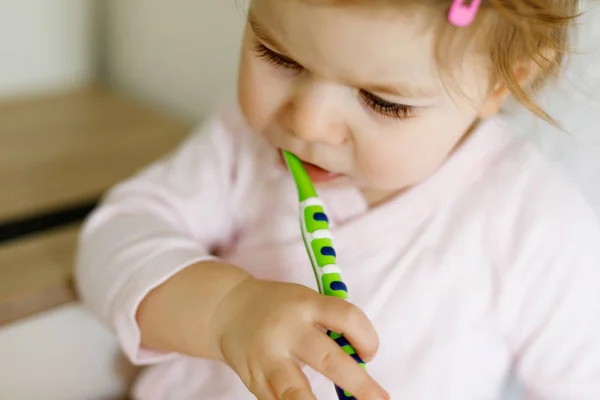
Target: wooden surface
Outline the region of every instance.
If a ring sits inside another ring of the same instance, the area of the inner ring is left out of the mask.
[[[0,180],[2,187],[0,198],[0,221],[12,217],[29,214],[88,199],[97,195],[113,184],[129,175],[137,169],[152,161],[177,144],[190,127],[137,104],[117,94],[99,89],[88,89],[73,93],[36,100],[0,104]]]
[[[113,185],[172,149],[189,133],[191,127],[138,104],[117,94],[96,88],[91,88],[72,93],[33,100],[0,104],[0,180],[2,187],[0,194],[0,222],[29,216],[94,198]],[[73,260],[79,225],[75,225],[0,244],[0,325],[13,321],[75,299],[72,284]]]
[[[6,246],[0,246],[0,325],[5,324],[61,304],[75,300],[75,295],[72,284],[72,275],[73,261],[77,234],[79,225],[63,228],[18,241]]]

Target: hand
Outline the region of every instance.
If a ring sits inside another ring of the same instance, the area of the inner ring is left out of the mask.
[[[323,296],[306,287],[294,284],[248,279],[239,284],[221,302],[214,315],[214,325],[217,332],[223,359],[240,377],[249,390],[260,400],[316,400],[306,377],[301,370],[302,365],[308,365],[360,400],[389,399],[389,395],[348,355],[326,334],[326,329],[344,334],[364,361],[373,359],[378,347],[378,337],[370,321],[360,309],[341,299]]]

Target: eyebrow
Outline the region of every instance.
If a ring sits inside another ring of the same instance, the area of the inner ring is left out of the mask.
[[[431,98],[439,95],[435,90],[428,88],[424,88],[418,87],[404,83],[367,83],[369,84],[353,85],[361,88],[366,91],[374,93],[378,93],[407,98]],[[248,18],[248,23],[258,39],[262,42],[282,52],[286,52],[285,48],[268,30],[268,29],[258,22],[255,16],[249,11]]]

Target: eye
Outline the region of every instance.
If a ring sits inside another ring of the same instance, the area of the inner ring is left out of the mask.
[[[293,60],[266,47],[261,42],[256,42],[254,49],[259,58],[276,67],[292,70],[299,71],[304,68],[299,64]]]
[[[416,117],[417,115],[417,107],[389,102],[362,89],[359,94],[360,101],[377,113],[385,117],[403,120]]]

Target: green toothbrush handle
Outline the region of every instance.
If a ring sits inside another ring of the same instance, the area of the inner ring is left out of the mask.
[[[323,205],[318,197],[311,197],[300,203],[300,214],[303,238],[318,284],[320,293],[326,295],[348,300],[348,289],[343,281],[340,267],[336,264],[336,253],[333,247],[332,236],[330,231],[328,218],[324,211]],[[363,368],[366,369],[366,364],[358,355],[353,347],[344,336],[328,330],[327,334],[349,355]],[[337,386],[336,391],[339,400],[350,400],[355,398]]]
[[[284,151],[283,155],[292,174],[297,188],[300,205],[300,223],[303,240],[313,269],[320,293],[327,296],[337,297],[348,301],[348,290],[342,278],[342,272],[336,261],[336,253],[333,247],[332,236],[329,227],[329,220],[325,212],[323,204],[318,197],[314,187],[300,160],[291,153]],[[330,331],[326,333],[365,370],[366,364],[358,355],[353,347],[342,335]],[[339,400],[356,400],[353,396],[336,385],[335,389]]]

